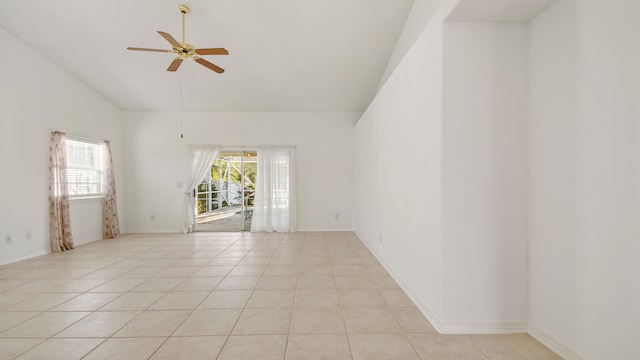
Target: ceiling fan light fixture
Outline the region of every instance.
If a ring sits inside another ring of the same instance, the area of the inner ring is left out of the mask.
[[[146,48],[130,47],[126,49],[136,51],[161,52],[167,52],[176,56],[173,61],[167,69],[167,71],[173,72],[177,71],[183,60],[191,59],[209,69],[221,74],[225,70],[199,57],[202,55],[227,55],[229,54],[227,50],[223,48],[208,48],[198,49],[185,41],[185,15],[191,11],[187,5],[179,4],[178,8],[182,16],[182,41],[178,42],[173,36],[166,32],[158,31],[161,36],[171,44],[173,50],[150,49]]]

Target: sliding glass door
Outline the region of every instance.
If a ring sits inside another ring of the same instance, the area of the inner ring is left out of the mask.
[[[198,187],[196,192],[197,214],[194,227],[195,231],[249,231],[251,226],[257,169],[257,155],[255,151],[221,151],[215,160],[209,175]]]

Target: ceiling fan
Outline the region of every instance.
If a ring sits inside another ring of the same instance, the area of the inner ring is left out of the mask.
[[[225,70],[199,56],[204,55],[227,55],[229,54],[227,50],[223,48],[207,48],[197,49],[192,45],[185,42],[184,31],[185,27],[184,23],[185,15],[190,12],[190,8],[183,4],[179,4],[178,8],[182,15],[182,41],[178,42],[176,39],[166,32],[158,31],[158,33],[172,45],[172,49],[170,50],[130,47],[126,49],[136,51],[159,52],[168,53],[176,55],[176,58],[172,61],[167,70],[173,72],[177,70],[185,59],[192,59],[196,62],[218,73],[223,73]]]

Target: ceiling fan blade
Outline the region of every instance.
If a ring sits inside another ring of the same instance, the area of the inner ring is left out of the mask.
[[[157,52],[168,53],[172,52],[168,50],[157,49],[143,48],[131,47],[127,47],[128,50],[137,51]]]
[[[229,54],[227,50],[223,48],[205,48],[203,49],[197,49],[195,50],[197,54],[202,55],[227,55]]]
[[[176,57],[167,69],[167,71],[176,71],[179,67],[183,61],[183,59],[179,57]]]
[[[182,47],[179,42],[175,39],[169,34],[161,31],[158,31],[158,33],[170,43],[173,47],[178,48],[182,48]]]
[[[201,58],[194,58],[195,61],[204,66],[218,73],[223,73],[224,71],[225,70]]]

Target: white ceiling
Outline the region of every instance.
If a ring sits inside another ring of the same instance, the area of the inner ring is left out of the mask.
[[[528,23],[558,0],[462,0],[456,8],[450,15],[447,20],[454,22],[521,22]]]
[[[158,110],[174,110],[180,107],[180,77],[183,77],[183,109],[188,110],[242,111],[363,111],[373,97],[414,0],[183,0],[192,10],[186,17],[186,41],[200,48],[224,47],[230,52],[230,56],[203,56],[208,60],[224,68],[226,73],[219,75],[192,61],[185,62],[176,74],[165,71],[173,57],[169,54],[127,51],[128,46],[170,49],[170,45],[155,31],[166,31],[181,41],[181,15],[177,8],[179,0],[93,0],[89,1],[67,0],[0,0],[0,25],[89,86],[101,93],[123,109]]]

